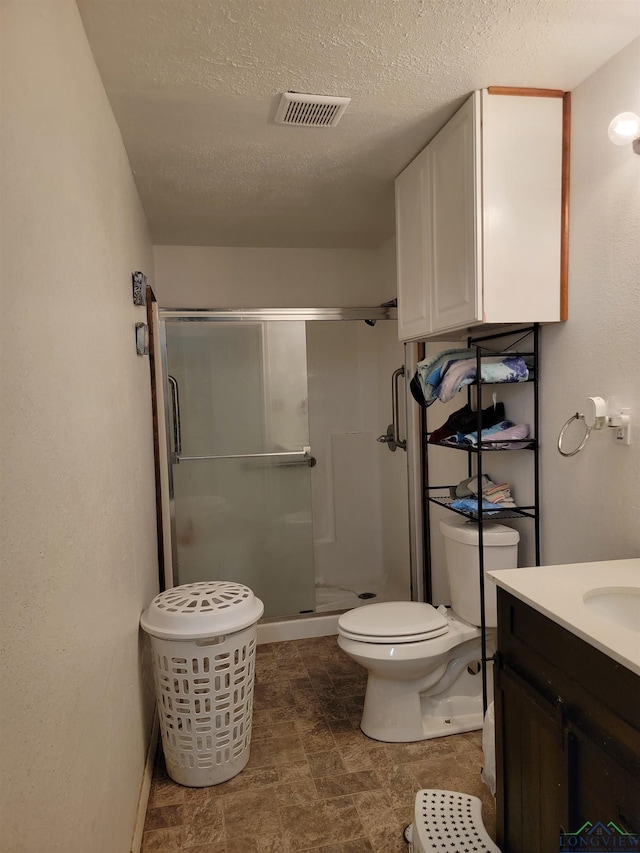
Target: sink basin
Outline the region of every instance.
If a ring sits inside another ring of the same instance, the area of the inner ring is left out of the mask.
[[[597,587],[584,593],[583,599],[587,607],[598,615],[619,626],[640,633],[640,588],[628,586]]]

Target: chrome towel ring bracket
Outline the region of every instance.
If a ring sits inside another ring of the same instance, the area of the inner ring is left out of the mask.
[[[584,413],[577,413],[569,418],[560,431],[557,444],[559,453],[565,457],[570,457],[575,455],[583,449],[589,438],[592,430],[601,430],[608,426],[614,431],[615,441],[619,444],[629,446],[631,442],[631,421],[630,408],[622,406],[616,398],[611,398],[607,401],[601,397],[586,397]],[[586,431],[579,445],[573,450],[569,452],[563,450],[562,445],[565,432],[574,420],[583,420]]]
[[[561,429],[558,438],[557,447],[560,454],[565,457],[572,457],[582,450],[585,446],[591,434],[591,428],[586,424],[584,414],[580,413],[576,413],[567,420]],[[573,450],[569,452],[563,450],[562,447],[563,439],[566,431],[573,421],[577,421],[582,420],[585,427],[585,433],[579,445]]]

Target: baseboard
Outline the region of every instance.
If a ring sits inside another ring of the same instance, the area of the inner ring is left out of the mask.
[[[152,780],[159,733],[159,721],[156,707],[154,710],[154,714],[150,739],[148,745],[138,803],[130,853],[140,853],[142,844],[143,833]]]

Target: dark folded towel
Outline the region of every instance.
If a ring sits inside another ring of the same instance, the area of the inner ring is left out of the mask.
[[[450,415],[446,422],[429,436],[429,442],[437,443],[459,432],[465,434],[477,430],[478,415],[468,404]],[[504,404],[500,402],[483,409],[481,415],[481,429],[486,429],[504,420],[505,416]]]
[[[426,408],[426,403],[420,382],[416,373],[410,381],[410,385],[409,385],[411,393],[415,400],[421,407]]]

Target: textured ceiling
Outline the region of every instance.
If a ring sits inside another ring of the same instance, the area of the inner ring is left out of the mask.
[[[77,0],[81,15],[131,162],[155,244],[231,246],[354,247],[376,246],[393,233],[393,179],[456,110],[469,91],[490,85],[529,86],[571,90],[640,33],[640,0]],[[352,97],[352,101],[337,128],[292,128],[272,123],[280,93],[286,90]]]

